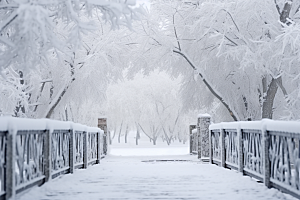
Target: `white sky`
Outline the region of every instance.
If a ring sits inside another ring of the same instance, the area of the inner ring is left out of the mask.
[[[150,5],[150,1],[148,0],[136,0],[137,4],[145,4],[149,9]]]

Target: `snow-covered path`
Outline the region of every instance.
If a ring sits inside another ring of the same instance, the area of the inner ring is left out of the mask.
[[[42,199],[45,200],[64,200],[69,199],[76,200],[125,199],[228,199],[257,200],[296,199],[288,195],[282,193],[275,189],[267,189],[263,184],[259,183],[252,179],[237,172],[225,169],[212,165],[199,162],[195,156],[185,155],[187,156],[161,156],[133,157],[107,156],[100,165],[91,166],[88,170],[76,170],[74,174],[70,174],[62,176],[47,183],[40,187],[36,187],[18,196],[17,199],[28,200]],[[163,161],[151,162],[151,160],[171,160],[169,159],[184,160],[189,161]]]

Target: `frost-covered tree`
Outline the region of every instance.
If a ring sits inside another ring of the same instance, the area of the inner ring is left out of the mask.
[[[137,131],[136,139],[138,138],[140,133],[144,133],[154,145],[159,137],[161,137],[169,143],[179,136],[183,139],[187,131],[179,131],[186,127],[185,121],[186,117],[181,111],[182,106],[180,98],[178,98],[179,90],[178,86],[180,79],[172,79],[167,73],[155,71],[154,73],[150,73],[149,76],[145,76],[140,73],[133,77],[133,79],[125,79],[124,81],[114,85],[111,85],[107,91],[107,99],[108,105],[107,116],[112,137],[118,135],[118,137],[125,136],[127,128],[133,131]]]
[[[210,96],[204,90],[198,94],[204,105],[214,107],[213,98],[217,98],[234,120],[252,120],[264,118],[273,118],[273,112],[276,118],[299,119],[300,115],[298,95],[299,91],[298,81],[299,75],[299,56],[298,52],[299,24],[299,1],[271,0],[247,0],[243,1],[231,0],[210,1],[202,0],[186,1],[152,0],[151,13],[139,32],[141,36],[136,45],[141,53],[137,59],[136,66],[144,66],[148,72],[152,68],[164,68],[176,77],[180,73],[185,77],[183,97],[187,103],[194,96],[191,92],[196,90],[190,87],[209,90]],[[277,93],[279,88],[282,93]]]
[[[0,87],[4,89],[1,92],[1,114],[13,113],[12,107],[16,108],[20,106],[23,116],[32,117],[50,117],[65,95],[71,88],[75,89],[74,83],[77,82],[77,86],[85,87],[83,79],[89,72],[82,68],[87,68],[87,65],[95,65],[98,63],[97,69],[89,69],[99,71],[99,73],[93,73],[94,77],[90,77],[94,85],[97,80],[101,80],[96,84],[101,85],[100,90],[94,92],[97,94],[101,93],[101,88],[105,86],[103,79],[98,78],[104,70],[99,69],[110,67],[113,62],[108,65],[109,61],[115,59],[103,50],[103,45],[107,44],[110,40],[107,34],[109,29],[116,29],[122,26],[130,27],[133,20],[137,19],[140,12],[139,8],[134,7],[136,1],[132,0],[116,1],[101,0],[97,1],[91,0],[81,0],[53,1],[39,0],[35,1],[12,0],[10,1],[0,1],[0,58],[1,78]],[[16,84],[21,79],[25,79],[21,86],[28,89],[20,89]],[[24,77],[22,78],[15,75],[20,73]],[[83,82],[79,83],[81,77]],[[76,73],[83,73],[81,76]],[[16,101],[9,101],[14,98]],[[104,63],[101,67],[99,63]],[[112,71],[106,73],[113,73],[113,69]],[[21,98],[22,95],[22,100],[16,100]],[[96,57],[100,57],[97,61]]]

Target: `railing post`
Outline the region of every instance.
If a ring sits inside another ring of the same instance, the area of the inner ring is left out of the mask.
[[[200,118],[198,115],[197,124],[197,135],[198,147],[197,151],[198,149],[198,159],[202,158],[201,157],[201,138],[200,123]]]
[[[268,132],[264,126],[262,130],[264,144],[263,148],[264,156],[263,160],[264,162],[264,183],[266,187],[270,188],[270,169],[269,152],[269,147],[270,137]]]
[[[69,146],[70,150],[69,148],[70,156],[70,173],[74,173],[75,165],[75,149],[74,134],[74,130],[72,129],[68,130],[70,131],[70,144]]]
[[[225,131],[224,129],[220,129],[221,139],[221,167],[224,167],[225,169]]]
[[[51,162],[51,135],[50,130],[45,130],[44,145],[44,159],[45,175],[45,182],[47,182],[51,180],[52,179],[51,174],[51,167],[52,169]]]
[[[97,132],[97,157],[96,164],[100,164],[101,158],[101,136],[100,138],[101,134],[100,132]]]
[[[193,148],[193,140],[196,138],[193,137],[193,133],[192,132],[194,128],[195,130],[196,126],[197,125],[190,125],[189,127],[190,141],[190,154],[192,154]]]
[[[244,169],[243,171],[244,165],[243,149],[243,138],[242,131],[240,127],[240,123],[237,129],[238,139],[238,160],[239,166],[238,171],[242,173],[243,175]]]
[[[201,155],[201,157],[200,155],[202,161],[209,161],[209,127],[211,119],[210,115],[206,114],[199,116],[198,121],[200,125],[200,144],[201,152],[200,150]],[[198,157],[199,159],[199,156]]]
[[[88,165],[88,133],[89,132],[85,131],[83,133],[83,168],[86,169],[87,169]]]
[[[212,152],[212,136],[211,138],[212,134],[211,130],[209,130],[209,163],[211,164],[214,162],[212,162],[213,160],[212,155],[213,157]]]
[[[98,128],[102,129],[104,132],[104,136],[103,147],[104,145],[103,150],[105,152],[103,152],[106,156],[107,154],[107,118],[98,118]]]
[[[10,130],[9,129],[7,136],[7,144],[6,149],[7,147],[6,156],[6,182],[5,180],[6,188],[5,186],[6,194],[6,200],[15,198],[16,191],[15,184],[15,167],[16,147],[16,133],[13,133],[16,131]]]

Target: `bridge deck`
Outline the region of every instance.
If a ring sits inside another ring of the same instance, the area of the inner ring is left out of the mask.
[[[223,169],[214,165],[200,163],[194,156],[160,157],[125,157],[109,156],[104,159],[100,165],[95,165],[86,170],[76,170],[74,174],[70,174],[62,176],[47,183],[40,187],[36,187],[22,194],[17,196],[17,199],[31,200],[36,199],[50,200],[83,199],[89,200],[112,199],[232,199],[254,200],[296,199],[288,195],[282,193],[275,189],[268,189],[256,181],[237,172]],[[164,161],[150,162],[155,159],[162,160],[167,160],[172,159],[189,161],[180,161],[168,162]]]

